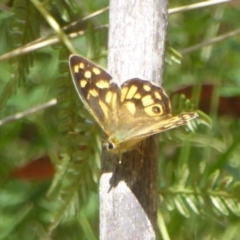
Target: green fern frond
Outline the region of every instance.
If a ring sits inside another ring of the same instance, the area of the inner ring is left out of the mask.
[[[24,0],[14,0],[13,5],[13,11],[15,15],[14,20],[12,24],[12,39],[14,39],[14,44],[13,42],[14,47],[18,47],[26,44],[36,39],[40,36],[40,20],[39,22],[40,17],[37,11],[30,1]],[[12,63],[14,67],[13,72],[15,74],[14,78],[18,79],[18,84],[21,84],[25,82],[30,69],[33,64],[34,57],[33,53],[29,53],[18,57]]]
[[[63,49],[60,52],[60,58],[59,63],[60,75],[56,82],[59,94],[57,95],[59,107],[58,116],[58,129],[62,136],[59,140],[59,152],[64,154],[65,157],[57,159],[55,161],[57,172],[53,181],[52,186],[49,190],[48,195],[53,203],[58,202],[53,212],[51,212],[52,219],[50,220],[51,224],[48,231],[52,232],[64,218],[72,218],[77,215],[77,209],[73,210],[75,205],[81,207],[88,199],[91,191],[97,191],[97,185],[99,174],[100,156],[99,133],[96,123],[89,121],[85,119],[91,119],[78,98],[71,80],[67,62],[68,58],[68,52]],[[76,132],[76,134],[69,134],[69,132]],[[76,195],[78,191],[79,195]]]
[[[240,181],[233,182],[233,179],[230,177],[223,179],[218,183],[220,175],[219,176],[220,171],[216,171],[208,180],[205,186],[201,187],[202,188],[191,186],[175,186],[167,188],[163,188],[159,191],[164,200],[165,206],[172,212],[175,208],[182,215],[186,217],[190,215],[189,211],[196,214],[200,214],[204,215],[208,213],[209,209],[216,217],[227,216],[233,214],[240,217],[240,210],[239,206],[240,202],[240,196],[239,192],[240,188]],[[226,180],[228,179],[227,184],[221,184]]]
[[[10,38],[12,42],[11,41],[12,46],[16,48],[24,45],[34,40],[39,37],[40,33],[40,24],[39,17],[38,13],[30,1],[24,0],[14,0],[12,9],[13,7],[14,17],[11,26]],[[15,58],[11,60],[11,78],[4,88],[1,95],[0,100],[0,107],[2,108],[5,104],[12,93],[16,91],[17,87],[25,82],[28,76],[30,69],[33,65],[34,55],[33,53],[28,53]]]

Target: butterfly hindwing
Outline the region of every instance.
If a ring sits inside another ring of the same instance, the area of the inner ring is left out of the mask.
[[[127,81],[122,84],[121,89],[121,96],[119,114],[124,121],[119,121],[117,130],[114,134],[114,138],[120,139],[120,142],[145,137],[161,132],[186,124],[190,120],[196,117],[198,115],[192,112],[186,113],[182,113],[178,115],[173,117],[171,113],[171,106],[170,101],[167,95],[164,90],[160,87],[155,85],[149,81],[136,78]],[[126,124],[126,119],[128,120],[128,124]]]
[[[141,118],[144,119],[145,117],[149,120],[150,116],[151,118],[159,117],[166,118],[171,112],[171,107],[170,102],[168,97],[162,88],[151,83],[150,81],[137,78],[132,79],[128,80],[121,85],[121,98],[120,102],[121,106],[121,110],[123,113],[129,113],[133,119],[137,119]]]

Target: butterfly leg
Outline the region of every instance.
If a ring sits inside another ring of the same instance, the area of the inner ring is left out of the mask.
[[[119,153],[118,156],[118,160],[119,158],[118,164],[121,165],[122,163],[122,153]]]

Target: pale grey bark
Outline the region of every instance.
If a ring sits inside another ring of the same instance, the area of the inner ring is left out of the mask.
[[[156,239],[155,231],[156,227],[157,197],[157,137],[155,136],[148,139],[142,143],[140,148],[123,155],[122,164],[118,163],[117,157],[104,153],[102,164],[102,175],[100,181],[100,240],[106,240],[131,239],[140,240]],[[108,69],[114,80],[120,84],[126,80],[135,77],[139,77],[153,82],[160,85],[162,82],[164,59],[164,52],[167,21],[167,0],[110,0],[110,7],[109,49]]]

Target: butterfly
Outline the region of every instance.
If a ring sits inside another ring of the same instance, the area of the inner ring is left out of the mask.
[[[99,66],[88,60],[78,55],[71,55],[69,59],[70,70],[74,85],[80,98],[88,110],[95,119],[107,136],[107,140],[103,143],[103,147],[108,151],[117,154],[121,154],[135,148],[141,141],[150,136],[185,124],[189,121],[197,117],[197,113],[191,112],[187,112],[174,116],[171,113],[171,106],[170,101],[164,89],[154,84],[148,80],[143,80],[139,78],[133,78],[126,81],[120,86],[114,81],[109,73]]]

